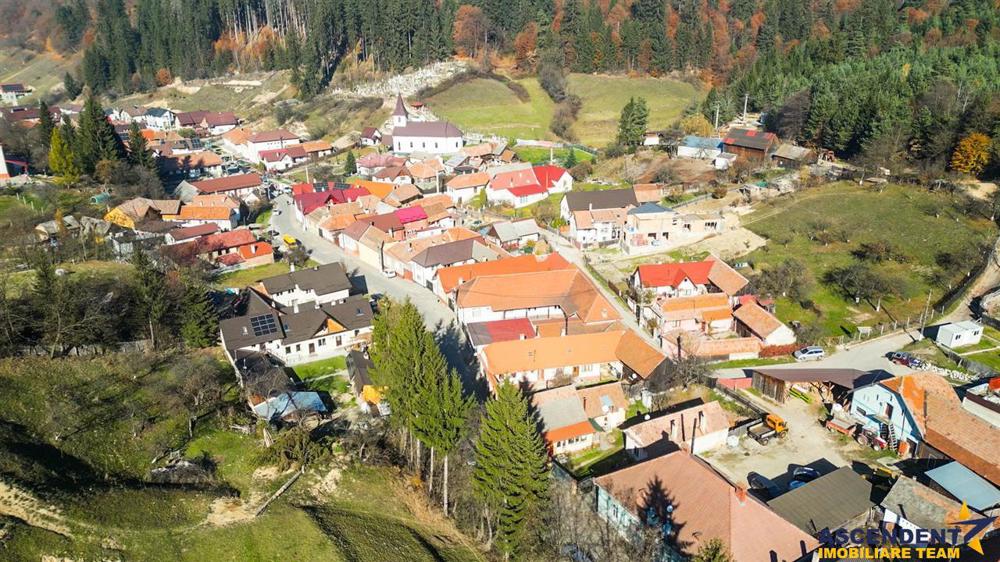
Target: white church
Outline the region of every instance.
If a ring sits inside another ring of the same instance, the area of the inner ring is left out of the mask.
[[[394,152],[405,154],[417,152],[435,154],[450,154],[458,152],[463,147],[463,132],[451,123],[440,121],[412,121],[406,109],[401,95],[397,95],[396,105],[391,117],[393,126],[392,139]]]

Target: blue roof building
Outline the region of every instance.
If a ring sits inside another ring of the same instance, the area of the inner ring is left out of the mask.
[[[958,462],[950,462],[950,463],[926,472],[926,476],[936,483],[949,494],[961,501],[966,502],[971,508],[981,511],[989,509],[1000,504],[1000,490],[988,481]]]

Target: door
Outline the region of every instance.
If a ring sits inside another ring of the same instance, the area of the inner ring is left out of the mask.
[[[309,343],[308,346],[308,353],[311,355],[315,354],[316,351],[314,343]]]
[[[893,412],[894,412],[894,409],[892,404],[887,403],[885,409],[885,414],[884,414],[887,419],[891,421]]]

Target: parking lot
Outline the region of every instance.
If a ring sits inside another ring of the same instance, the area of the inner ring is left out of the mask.
[[[740,393],[766,411],[780,415],[788,425],[788,435],[783,439],[771,439],[765,447],[746,435],[741,439],[739,446],[734,449],[724,446],[704,455],[713,466],[737,484],[747,485],[747,477],[750,472],[756,472],[774,481],[782,491],[786,491],[793,469],[800,466],[808,466],[824,474],[842,466],[852,466],[852,461],[864,457],[866,450],[856,443],[836,433],[828,432],[820,423],[825,411],[817,399],[808,404],[792,397],[782,405],[746,392]]]

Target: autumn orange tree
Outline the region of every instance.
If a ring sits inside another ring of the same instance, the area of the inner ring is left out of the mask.
[[[959,141],[952,156],[951,165],[953,170],[975,176],[982,172],[989,161],[990,138],[984,134],[976,132],[968,135]]]
[[[515,59],[517,67],[521,69],[531,69],[534,65],[536,52],[538,32],[537,25],[533,22],[529,22],[521,32],[517,34],[514,41]]]
[[[470,56],[477,56],[481,40],[484,44],[489,23],[488,19],[479,7],[463,4],[458,9],[455,16],[453,31],[453,39],[456,46],[462,52]]]

